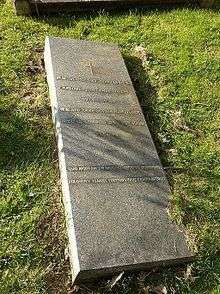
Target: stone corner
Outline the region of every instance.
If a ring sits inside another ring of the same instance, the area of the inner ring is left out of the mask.
[[[13,2],[15,10],[17,16],[22,16],[29,15],[31,14],[30,3],[28,0],[13,0]]]

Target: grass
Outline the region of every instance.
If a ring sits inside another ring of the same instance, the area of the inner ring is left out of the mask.
[[[201,10],[194,8],[180,8],[168,10],[134,10],[109,14],[101,12],[95,15],[65,16],[42,18],[15,17],[10,0],[0,3],[0,187],[1,199],[0,203],[1,223],[1,280],[0,293],[5,294],[73,293],[70,284],[68,263],[64,255],[66,240],[58,172],[56,146],[51,118],[45,74],[42,63],[42,49],[46,35],[114,42],[119,44],[145,113],[147,121],[171,185],[173,197],[171,213],[175,220],[186,227],[197,251],[197,259],[187,270],[183,268],[167,269],[160,272],[125,276],[113,289],[111,293],[152,293],[153,286],[163,285],[171,293],[220,293],[220,240],[219,236],[220,138],[219,133],[220,119],[219,76],[220,38],[219,34],[220,18],[217,10]],[[94,292],[82,287],[81,293],[106,293],[106,287],[102,287],[104,282],[100,281],[98,287],[91,286]]]

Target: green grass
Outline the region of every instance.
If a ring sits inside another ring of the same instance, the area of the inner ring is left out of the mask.
[[[112,293],[148,293],[146,289],[155,285],[165,285],[169,293],[220,293],[220,249],[219,224],[220,208],[219,204],[220,174],[220,97],[219,76],[220,38],[219,34],[220,18],[217,10],[182,9],[164,10],[136,10],[112,14],[105,13],[83,16],[65,16],[35,19],[15,16],[12,9],[11,1],[0,4],[0,186],[1,200],[0,204],[1,224],[1,279],[0,294],[72,293],[69,289],[69,272],[68,263],[64,259],[64,251],[66,240],[59,182],[55,139],[51,118],[45,73],[42,64],[42,52],[38,48],[43,48],[46,35],[113,42],[119,44],[145,113],[147,121],[169,179],[173,193],[171,212],[174,219],[188,229],[190,239],[197,251],[197,259],[192,265],[190,275],[186,276],[183,268],[165,270],[158,274],[125,276],[113,289]],[[93,293],[101,293],[107,290],[97,286]],[[83,288],[81,293],[92,293]]]

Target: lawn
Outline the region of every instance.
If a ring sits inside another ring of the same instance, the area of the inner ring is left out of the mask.
[[[168,269],[145,274],[125,275],[109,293],[150,293],[154,286],[164,285],[169,293],[210,293],[215,294],[220,293],[220,247],[219,226],[220,208],[219,204],[220,188],[220,94],[219,80],[220,36],[220,17],[217,9],[203,10],[196,8],[179,8],[166,10],[144,9],[111,13],[101,12],[95,15],[64,16],[43,18],[15,17],[10,0],[0,3],[0,164],[1,264],[0,294],[74,293],[70,287],[69,266],[65,256],[66,239],[57,160],[57,154],[44,69],[42,60],[45,35],[58,36],[118,43],[121,49],[145,114],[147,121],[172,189],[172,203],[170,211],[175,221],[185,226],[188,232],[190,242],[197,252],[195,262],[187,268]],[[107,293],[107,289],[101,280],[98,286],[82,286],[81,293]]]

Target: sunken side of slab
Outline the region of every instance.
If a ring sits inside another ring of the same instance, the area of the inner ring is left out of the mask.
[[[58,13],[67,13],[81,11],[98,11],[102,9],[112,10],[116,9],[125,8],[131,8],[135,6],[139,6],[160,5],[169,5],[190,4],[200,4],[201,7],[210,7],[214,4],[215,0],[181,0],[13,0],[15,9],[17,15],[40,15]]]
[[[193,255],[188,247],[184,231],[171,221],[167,212],[170,190],[162,167],[127,70],[118,47],[113,44],[106,44],[87,41],[47,37],[45,45],[45,63],[50,94],[53,119],[56,128],[61,179],[69,242],[70,260],[73,280],[80,280],[112,274],[122,271],[141,270],[148,268],[185,262],[191,260]]]

